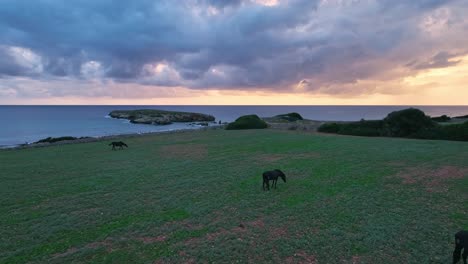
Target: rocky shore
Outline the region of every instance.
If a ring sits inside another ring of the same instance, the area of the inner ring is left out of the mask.
[[[119,134],[102,136],[92,137],[82,137],[74,139],[60,141],[54,142],[48,143],[50,142],[38,142],[27,144],[23,144],[7,146],[0,146],[0,151],[12,150],[29,148],[33,148],[55,146],[60,145],[75,144],[95,142],[105,141],[112,140],[118,140],[131,138],[138,137],[142,137],[150,135],[166,134],[183,133],[191,133],[210,130],[219,130],[224,129],[224,126],[220,125],[218,126],[202,126],[195,129],[194,128],[180,129],[175,130],[161,131],[141,133],[137,133]]]
[[[140,110],[116,110],[109,113],[109,116],[113,118],[126,119],[132,123],[141,124],[166,125],[171,124],[174,122],[210,122],[215,121],[215,117],[211,115],[203,114],[199,113],[181,112],[159,110],[145,109]]]

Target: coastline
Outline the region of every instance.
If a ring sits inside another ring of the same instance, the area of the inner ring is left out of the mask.
[[[75,144],[95,142],[117,139],[121,139],[139,137],[143,136],[163,134],[184,133],[212,130],[224,129],[227,124],[213,124],[206,126],[201,126],[168,130],[145,132],[126,133],[97,136],[90,136],[73,140],[67,140],[50,143],[35,143],[11,145],[0,145],[0,151],[5,150],[14,150],[32,148],[45,147],[69,144]],[[327,122],[342,123],[347,123],[351,121],[311,120],[307,119],[290,122],[275,122],[264,117],[262,119],[268,123],[268,129],[279,130],[304,131],[311,132],[317,132],[319,126]],[[454,124],[467,121],[468,119],[454,119],[456,120],[441,124],[443,125]]]
[[[104,136],[109,136],[155,132],[173,130],[198,128],[176,123],[169,125],[171,127],[161,127],[142,124],[132,124],[127,120],[116,120],[107,115],[115,109],[132,110],[143,108],[170,111],[176,111],[200,113],[205,113],[215,116],[217,121],[230,122],[243,115],[256,114],[260,117],[271,117],[275,115],[294,112],[300,113],[303,118],[310,120],[320,120],[333,122],[342,121],[346,122],[351,121],[382,119],[389,113],[404,108],[396,106],[153,106],[146,106],[0,106],[2,114],[0,121],[5,125],[0,131],[0,149],[16,148],[21,145],[31,143],[49,137],[56,138],[64,136],[80,137],[85,136],[100,138]],[[468,106],[426,106],[419,108],[432,117],[443,115],[456,116],[468,114]],[[298,123],[297,128],[291,128],[283,124],[274,124],[274,128],[294,129],[303,130],[303,125]]]
[[[96,142],[116,139],[129,138],[152,135],[179,133],[185,133],[201,131],[224,129],[227,124],[215,124],[215,125],[187,128],[159,131],[117,134],[89,137],[72,140],[67,140],[51,143],[36,143],[12,145],[6,145],[0,146],[0,151],[5,150],[12,150],[32,148],[45,147],[69,144],[74,144]],[[281,123],[273,122],[267,122],[269,126],[268,129],[281,130],[295,130],[316,132],[318,127],[322,124],[330,121],[309,120],[305,119],[297,122],[285,122]],[[337,121],[340,122],[347,122],[345,121]]]
[[[35,148],[48,147],[61,145],[74,144],[86,143],[97,142],[116,139],[129,138],[139,137],[151,135],[166,134],[180,133],[184,133],[200,131],[215,130],[224,128],[224,125],[213,125],[211,126],[200,127],[194,128],[187,128],[170,130],[149,132],[135,133],[130,133],[107,135],[103,136],[89,137],[73,140],[69,140],[61,141],[53,143],[36,143],[13,145],[6,145],[0,146],[0,151],[4,151],[13,150]]]

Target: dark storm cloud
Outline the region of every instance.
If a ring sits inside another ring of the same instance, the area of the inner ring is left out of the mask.
[[[453,58],[455,58],[460,55],[458,54],[451,54],[448,52],[443,51],[445,52],[440,52],[438,53],[428,60],[423,62],[417,62],[417,61],[409,63],[408,66],[415,69],[424,69],[439,68],[443,68],[451,66],[458,64],[461,60],[453,60]]]
[[[15,62],[13,57],[6,48],[4,48],[0,47],[0,77],[5,76],[23,76],[28,75],[28,70],[26,67],[22,66]]]
[[[169,58],[177,53],[196,51],[200,44],[196,41],[189,41],[190,38],[197,37],[198,33],[189,31],[189,23],[177,22],[177,19],[184,19],[184,10],[179,7],[168,2],[162,2],[156,5],[154,1],[138,1],[126,2],[105,0],[101,1],[91,1],[87,0],[70,2],[54,1],[3,1],[0,10],[0,23],[2,28],[7,29],[0,36],[2,44],[26,47],[49,59],[54,69],[54,61],[64,58],[72,73],[77,74],[74,64],[80,64],[88,60],[96,60],[103,61],[111,70],[112,76],[118,76],[120,72],[123,78],[136,76],[130,73],[139,70],[128,70],[129,66],[138,67],[145,63]]]
[[[465,38],[460,37],[460,31],[466,30],[466,21],[460,18],[468,5],[463,1],[423,0],[340,1],[298,0],[278,1],[278,5],[266,6],[255,0],[201,0],[163,1],[141,0],[134,1],[92,0],[71,1],[47,0],[3,0],[0,9],[0,77],[15,76],[42,78],[67,78],[79,80],[95,79],[163,86],[182,86],[199,89],[211,88],[226,89],[252,89],[265,88],[282,90],[299,85],[311,89],[322,86],[352,83],[362,79],[390,78],[381,75],[398,67],[405,67],[412,71],[455,65],[453,54],[462,55]],[[441,43],[441,37],[431,37],[436,29],[449,37],[458,36],[458,42],[450,44],[450,38]],[[431,14],[441,8],[453,10],[448,16]],[[446,28],[437,29],[437,21],[447,18]]]

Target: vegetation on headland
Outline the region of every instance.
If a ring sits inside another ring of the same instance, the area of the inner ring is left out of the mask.
[[[446,115],[441,115],[443,116],[434,117],[430,118],[434,121],[437,122],[447,122],[451,120],[451,117],[450,117]]]
[[[304,121],[301,115],[297,113],[289,113],[285,114],[278,115],[271,117],[266,117],[260,118],[256,115],[250,115],[242,116],[237,119],[233,122],[229,123],[226,127],[227,130],[248,129],[261,129],[269,127],[269,125],[273,125],[276,128],[285,124],[293,123],[299,121]],[[292,127],[289,124],[288,127]]]
[[[0,151],[1,170],[0,177],[0,263],[226,263],[234,261],[245,263],[449,263],[453,249],[453,234],[460,229],[468,229],[467,178],[468,143],[458,142],[339,136],[265,129],[241,131],[210,130],[121,138],[131,147],[123,151],[112,151],[107,141],[16,150]],[[278,189],[268,192],[261,191],[261,172],[278,168],[288,176],[287,183],[278,183]]]
[[[293,113],[282,114],[271,117],[263,118],[265,121],[270,122],[278,123],[279,122],[294,122],[304,120],[302,116],[298,113],[292,112]]]
[[[268,125],[265,121],[261,119],[256,115],[246,115],[238,118],[233,122],[230,123],[226,126],[226,130],[233,130],[252,129],[263,129],[268,127]]]
[[[286,120],[291,121],[303,120],[303,118],[299,113],[293,112],[291,113],[278,115],[275,117],[281,118]]]
[[[78,137],[65,136],[61,137],[48,137],[37,141],[32,144],[49,143],[54,143],[64,141],[70,141],[82,139],[86,139],[90,137]]]
[[[382,120],[374,120],[370,121],[364,120],[357,122],[338,123],[334,122],[322,124],[318,129],[319,132],[342,134],[343,135],[370,136],[377,136],[400,137],[424,139],[454,140],[459,141],[468,141],[468,121],[456,124],[446,124],[442,125],[435,122],[433,118],[426,116],[424,112],[418,109],[412,108],[401,110],[390,113],[387,117]],[[436,119],[442,119],[447,123],[447,118],[440,117]]]
[[[149,109],[143,109],[141,110],[116,110],[109,113],[109,116],[113,118],[128,119],[131,123],[146,124],[167,125],[176,122],[204,122],[215,121],[215,116],[199,113],[183,112],[169,111]]]

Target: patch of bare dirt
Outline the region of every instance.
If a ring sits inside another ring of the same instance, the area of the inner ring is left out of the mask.
[[[103,247],[105,248],[107,252],[112,252],[112,241],[108,239],[106,239],[106,240],[94,242],[89,243],[84,246],[80,248],[74,247],[68,248],[65,252],[61,253],[57,253],[52,255],[52,258],[60,258],[68,256],[73,254],[83,249],[97,249]]]
[[[255,228],[263,228],[265,227],[265,223],[264,222],[261,218],[253,221],[251,221],[246,223],[246,226],[249,227],[249,226]]]
[[[136,240],[142,241],[145,244],[149,244],[158,242],[162,242],[166,240],[167,238],[166,236],[162,235],[161,236],[151,237],[141,237]]]
[[[95,242],[90,243],[84,246],[84,248],[97,249],[102,247],[106,248],[107,251],[110,252],[112,251],[112,241],[111,241],[107,239],[106,240]]]
[[[319,158],[321,157],[320,153],[316,152],[310,152],[306,153],[302,153],[293,155],[294,158],[299,159],[308,159]]]
[[[299,251],[294,254],[294,255],[287,258],[286,258],[284,263],[291,264],[316,264],[317,262],[316,257],[307,253],[304,251]]]
[[[200,144],[177,144],[175,145],[170,145],[164,146],[160,148],[160,154],[164,157],[178,158],[193,159],[203,159],[207,156],[208,152],[206,145]]]
[[[290,235],[286,226],[278,227],[268,227],[262,218],[259,218],[254,220],[246,222],[241,223],[237,226],[229,228],[222,228],[214,232],[208,233],[201,237],[197,237],[188,239],[183,242],[186,245],[194,246],[198,244],[202,241],[214,241],[220,237],[234,235],[238,240],[242,240],[246,239],[249,240],[253,247],[259,235],[259,229],[260,233],[265,232],[268,236],[265,241],[272,242]]]
[[[68,249],[65,252],[61,253],[57,253],[52,255],[53,258],[60,258],[68,256],[73,254],[79,251],[79,249],[75,247],[72,247]]]
[[[352,264],[358,264],[362,263],[361,257],[359,256],[353,256],[352,259]]]
[[[209,233],[202,237],[191,238],[183,242],[187,245],[197,244],[199,242],[204,240],[211,241],[212,241],[218,238],[218,237],[228,235],[235,234],[239,236],[243,233],[250,231],[252,230],[250,229],[263,229],[265,228],[265,224],[261,218],[255,220],[244,223],[241,223],[237,226],[228,229],[222,228],[220,230],[213,232]]]
[[[288,230],[286,227],[279,227],[277,228],[273,228],[270,232],[271,235],[273,239],[283,238],[289,235]]]
[[[454,166],[445,166],[434,169],[417,167],[405,169],[396,175],[401,178],[403,184],[420,184],[425,187],[427,191],[432,192],[444,192],[448,191],[447,181],[454,179],[461,179],[468,176],[468,168],[462,168]]]
[[[224,235],[233,234],[244,232],[246,231],[246,229],[241,227],[233,227],[235,228],[227,229],[222,229],[216,232],[210,233],[207,234],[204,238],[209,241],[210,241],[214,240],[220,236]]]

